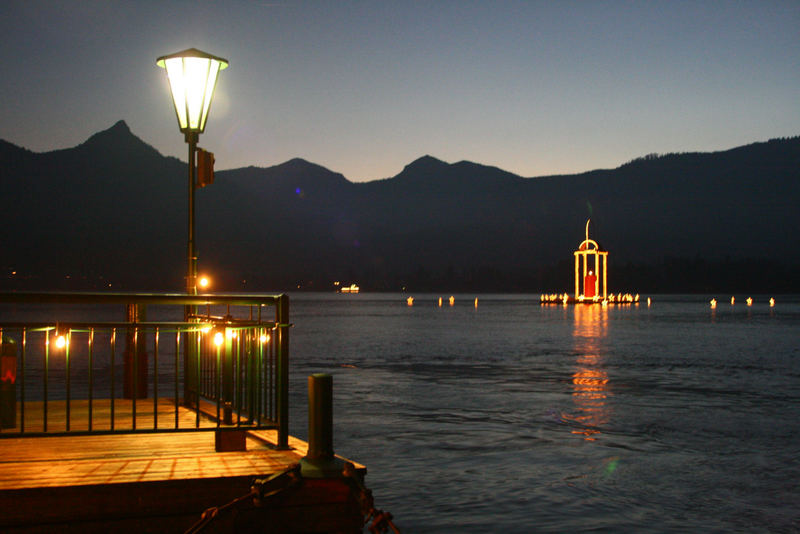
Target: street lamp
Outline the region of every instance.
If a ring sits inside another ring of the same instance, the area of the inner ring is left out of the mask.
[[[194,192],[196,185],[195,153],[199,135],[204,131],[219,71],[228,67],[228,61],[193,48],[158,58],[156,64],[166,70],[180,131],[184,134],[189,147],[188,218],[187,268],[187,294],[196,295],[197,261],[194,243]]]

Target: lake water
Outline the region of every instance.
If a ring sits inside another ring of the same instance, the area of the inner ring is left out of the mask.
[[[407,294],[292,294],[291,373],[291,434],[306,437],[306,376],[318,372],[331,373],[334,381],[334,445],[337,453],[368,465],[367,483],[374,493],[377,507],[391,512],[403,533],[656,532],[800,532],[800,297],[776,295],[777,305],[770,309],[767,296],[755,296],[750,308],[739,295],[734,307],[723,294],[716,310],[709,309],[708,296],[654,296],[652,306],[540,306],[538,295],[477,295],[455,295],[455,304],[449,307],[446,295],[416,295],[413,307],[406,305]]]

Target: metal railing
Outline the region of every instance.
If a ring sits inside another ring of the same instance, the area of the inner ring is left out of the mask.
[[[287,296],[237,295],[197,295],[82,293],[0,293],[0,338],[2,345],[0,368],[0,438],[39,435],[213,430],[223,428],[278,429],[278,447],[288,447],[288,356],[289,302]]]

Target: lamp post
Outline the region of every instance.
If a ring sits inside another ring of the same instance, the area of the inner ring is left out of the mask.
[[[197,295],[197,259],[195,251],[194,232],[195,213],[194,191],[196,187],[196,178],[195,155],[199,134],[204,131],[219,71],[228,67],[228,60],[192,48],[158,58],[156,64],[166,70],[180,131],[184,133],[189,149],[188,214],[187,271],[187,294]]]
[[[157,58],[156,64],[166,70],[174,106],[180,129],[184,134],[188,147],[188,227],[186,288],[189,295],[197,295],[197,260],[194,235],[195,209],[194,191],[197,186],[195,156],[199,134],[204,131],[219,72],[228,67],[228,61],[193,48]],[[197,335],[187,332],[185,347],[186,355],[184,359],[184,403],[189,406],[194,405],[199,409],[199,356]],[[196,306],[190,305],[185,308],[185,320],[189,322],[196,314]]]

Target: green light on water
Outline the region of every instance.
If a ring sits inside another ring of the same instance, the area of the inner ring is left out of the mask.
[[[613,457],[607,461],[606,470],[605,476],[611,476],[617,468],[618,467],[619,459],[618,457]]]

